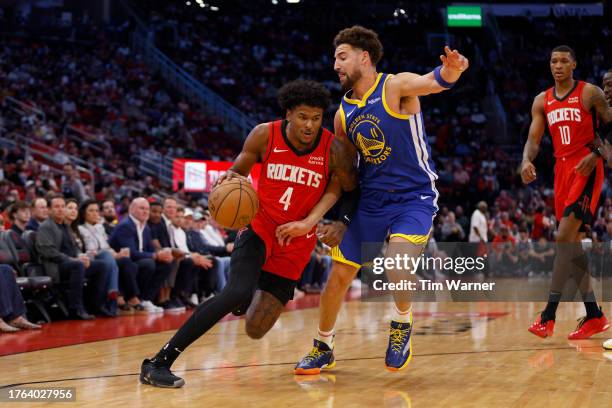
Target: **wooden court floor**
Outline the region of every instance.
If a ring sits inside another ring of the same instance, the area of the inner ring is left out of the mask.
[[[169,331],[24,353],[0,357],[0,386],[23,383],[27,386],[46,387],[76,387],[77,402],[36,404],[0,403],[7,407],[29,406],[93,407],[97,406],[154,407],[524,407],[612,407],[612,352],[604,352],[601,346],[602,340],[612,336],[612,330],[593,339],[571,342],[565,339],[585,310],[580,302],[560,305],[555,336],[542,341],[526,331],[542,304],[526,303],[415,303],[414,358],[406,370],[396,374],[384,369],[390,303],[357,301],[345,303],[337,326],[336,357],[338,361],[336,369],[317,376],[294,376],[292,370],[296,361],[310,349],[318,315],[316,308],[286,312],[268,335],[257,342],[244,335],[244,320],[224,321],[195,343],[180,358],[172,369],[187,381],[182,389],[159,389],[137,383],[141,359],[154,353],[174,331]],[[604,304],[604,313],[612,317],[612,305]]]

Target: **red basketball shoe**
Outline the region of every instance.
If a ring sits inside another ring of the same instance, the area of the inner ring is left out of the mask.
[[[598,318],[594,318],[586,319],[586,317],[582,318],[579,322],[577,329],[573,332],[568,335],[568,339],[572,340],[587,339],[596,334],[602,332],[606,331],[610,326],[609,322],[606,317],[602,313],[602,316]]]
[[[542,317],[540,315],[535,322],[529,327],[528,331],[534,334],[539,337],[544,338],[554,335],[553,334],[555,322],[554,320],[549,320],[544,323],[541,322]]]

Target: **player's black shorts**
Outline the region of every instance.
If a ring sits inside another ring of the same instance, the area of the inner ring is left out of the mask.
[[[241,258],[246,259],[265,259],[266,253],[266,248],[264,242],[250,227],[240,230],[235,242],[234,250],[232,254],[232,262],[240,262]],[[260,273],[256,288],[268,292],[274,296],[284,305],[289,301],[293,299],[294,291],[297,281],[293,280],[262,270],[257,270],[252,273]],[[252,265],[256,268],[262,266]]]
[[[258,283],[258,289],[268,292],[274,296],[284,305],[290,300],[292,300],[294,295],[294,290],[298,281],[296,281],[282,277],[281,276],[264,271],[262,271]]]

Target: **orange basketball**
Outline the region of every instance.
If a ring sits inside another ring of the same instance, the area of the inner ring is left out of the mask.
[[[210,194],[208,202],[209,210],[213,219],[219,224],[224,227],[232,229],[238,229],[243,227],[250,223],[252,219],[258,211],[259,205],[257,194],[250,183],[244,179],[240,178],[233,178],[224,181],[213,189]]]

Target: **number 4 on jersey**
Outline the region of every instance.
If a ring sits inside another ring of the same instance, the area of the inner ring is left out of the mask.
[[[291,198],[293,191],[293,187],[288,187],[279,200],[279,204],[280,203],[284,205],[284,210],[287,211],[287,210],[290,205]]]

